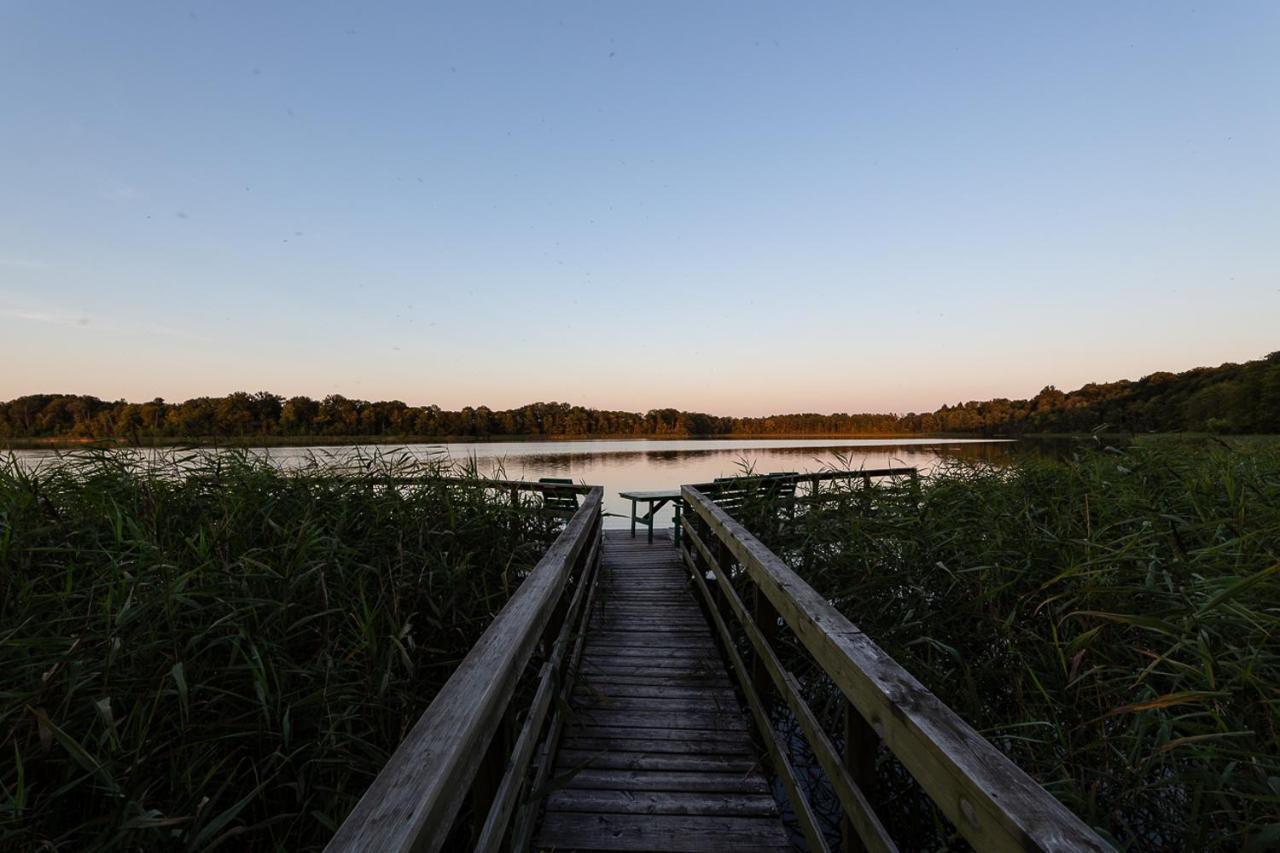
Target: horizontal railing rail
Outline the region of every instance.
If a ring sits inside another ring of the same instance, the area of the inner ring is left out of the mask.
[[[769,526],[779,529],[782,523],[796,520],[799,512],[808,511],[819,505],[838,501],[858,503],[864,513],[873,512],[877,481],[888,480],[896,484],[906,480],[914,501],[919,499],[919,473],[915,467],[893,467],[887,468],[806,472],[774,472],[768,474],[721,478],[709,483],[691,485],[731,514],[764,515]]]
[[[442,483],[449,485],[472,486],[479,488],[498,489],[547,493],[571,493],[581,495],[588,494],[595,486],[585,484],[567,483],[550,483],[477,477],[473,478],[463,477],[390,477],[387,482],[399,485]]]
[[[588,494],[594,486],[584,484],[516,481],[503,479],[455,477],[393,477],[383,481],[390,485],[403,486],[421,485],[426,486],[438,485],[509,493],[509,509],[515,512],[535,512],[566,519],[574,514],[574,509],[548,505],[555,499]],[[521,494],[528,492],[543,495],[544,503],[529,505],[521,501]]]
[[[396,750],[328,844],[326,851],[439,851],[447,843],[461,843],[477,850],[520,849],[527,846],[537,809],[527,795],[545,788],[563,721],[560,709],[567,706],[567,690],[581,654],[583,624],[590,607],[600,550],[603,488],[584,487],[585,500],[532,571],[528,574]],[[532,699],[522,716],[512,705],[519,684],[536,652],[542,661]],[[454,823],[469,798],[473,823],[469,835]],[[550,486],[506,481],[505,487]]]
[[[713,482],[692,484],[688,486],[709,495],[727,489],[736,489],[774,482],[785,482],[806,483],[816,488],[818,483],[840,480],[852,480],[859,479],[868,484],[873,479],[891,477],[918,477],[918,469],[914,467],[892,467],[888,468],[837,470],[798,473],[798,472],[755,474],[750,474],[739,477],[727,477]]]
[[[874,780],[875,755],[882,741],[976,851],[1083,851],[1111,849],[1105,841],[892,659],[699,486],[683,486],[685,537],[680,550],[722,641],[722,648],[737,676],[775,772],[788,796],[810,851],[827,851],[828,844],[770,719],[769,708],[775,694],[786,702],[841,806],[845,822],[845,850],[893,851],[897,848],[866,797]],[[789,627],[808,654],[844,696],[843,751],[838,750],[803,697],[800,684],[773,649],[778,629]],[[741,652],[728,620],[740,626],[749,647],[749,664]],[[749,581],[752,609],[734,587],[733,579]]]

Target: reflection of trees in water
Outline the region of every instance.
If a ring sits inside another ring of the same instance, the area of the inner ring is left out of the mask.
[[[891,459],[905,465],[929,465],[942,458],[976,462],[1002,463],[1013,457],[1014,443],[948,443],[933,445],[900,445],[761,448],[757,447],[697,450],[679,449],[531,454],[480,461],[496,465],[554,471],[590,468],[616,468],[643,463],[649,466],[667,468],[722,459],[733,468],[743,461],[754,464],[758,470],[769,470],[761,466],[772,460],[788,459],[788,467],[815,470],[836,466],[839,459],[849,460],[855,469],[865,460]]]

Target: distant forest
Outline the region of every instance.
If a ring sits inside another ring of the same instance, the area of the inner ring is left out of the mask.
[[[1069,393],[1048,386],[1032,399],[975,401],[946,405],[932,413],[884,414],[792,414],[750,418],[725,417],[666,408],[643,413],[601,410],[562,403],[534,403],[511,410],[491,410],[484,406],[451,411],[432,405],[414,407],[399,401],[372,402],[331,395],[320,400],[239,391],[224,397],[200,397],[180,403],[105,401],[89,396],[49,394],[24,396],[0,405],[0,439],[60,440],[172,441],[259,437],[358,437],[362,438],[527,436],[544,437],[623,436],[806,436],[931,433],[1002,434],[1088,431],[1100,428],[1120,432],[1202,431],[1232,433],[1280,433],[1280,351],[1261,360],[1194,369],[1183,373],[1155,373],[1138,380],[1086,385]]]

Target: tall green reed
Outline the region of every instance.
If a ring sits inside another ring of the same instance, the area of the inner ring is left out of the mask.
[[[554,522],[535,512],[512,512],[509,492],[487,490],[472,472],[398,456],[354,456],[319,461],[289,473],[246,453],[176,453],[157,457],[102,452],[73,455],[31,471],[9,457],[0,467],[0,849],[307,849],[321,846],[556,532]]]
[[[1080,816],[1131,849],[1190,850],[1269,849],[1280,842],[1280,457],[1276,442],[1167,443],[1083,452],[1066,461],[1026,457],[1006,466],[951,463],[924,479],[918,499],[905,484],[875,489],[868,510],[855,489],[782,525],[756,517],[749,525],[898,661]],[[877,802],[911,845],[945,847],[956,839],[935,814],[923,819],[918,793],[885,756]],[[832,701],[829,682],[807,672],[811,700],[820,705]]]

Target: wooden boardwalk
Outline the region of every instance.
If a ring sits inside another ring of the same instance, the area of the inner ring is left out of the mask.
[[[770,704],[784,701],[842,811],[842,848],[894,853],[899,849],[864,793],[877,785],[879,756],[890,753],[972,849],[1000,853],[1110,851],[1111,845],[923,686],[730,512],[754,493],[785,501],[777,521],[786,524],[794,508],[856,497],[864,512],[873,512],[880,495],[920,497],[914,468],[760,476],[721,483],[682,485],[680,548],[656,530],[653,543],[603,528],[603,487],[490,480],[482,487],[509,497],[513,511],[522,511],[521,491],[579,494],[578,508],[396,749],[327,845],[325,853],[447,853],[451,851],[773,851],[791,849],[789,834],[817,853],[833,848],[789,759],[789,748],[770,723]],[[843,695],[841,735],[830,737],[773,645],[781,625],[796,639],[788,653],[803,652]],[[905,479],[896,491],[874,492],[874,478]],[[862,481],[858,492],[821,485],[839,479]],[[804,494],[792,494],[791,481],[808,484]]]
[[[561,785],[549,795],[534,844],[538,850],[753,851],[792,849],[750,734],[750,720],[742,709],[670,536],[657,536],[651,545],[622,531],[605,531],[598,591],[589,622],[581,670],[570,700],[573,710],[560,743],[555,770]]]

